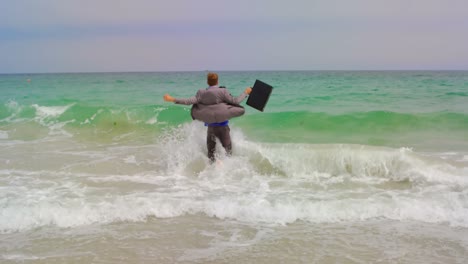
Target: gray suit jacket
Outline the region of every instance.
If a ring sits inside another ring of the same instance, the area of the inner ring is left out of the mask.
[[[216,86],[212,86],[208,88],[199,90],[196,95],[190,98],[182,99],[175,99],[175,103],[178,104],[193,105],[191,112],[192,114],[192,118],[208,123],[216,123],[223,122],[232,118],[240,116],[245,113],[245,109],[239,105],[247,96],[247,94],[243,93],[237,97],[233,97],[228,91],[227,89]]]

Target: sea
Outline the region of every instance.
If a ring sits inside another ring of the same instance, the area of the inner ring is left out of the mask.
[[[206,156],[206,128],[202,122],[191,119],[189,106],[164,102],[163,95],[167,93],[177,98],[193,97],[197,90],[206,88],[206,71],[192,72],[14,74],[0,74],[0,263],[334,263],[468,263],[468,71],[278,71],[218,72],[221,84],[235,97],[259,80],[274,86],[263,113],[243,103],[245,115],[230,120],[233,154],[227,157],[221,145],[217,145],[217,161],[211,164]]]

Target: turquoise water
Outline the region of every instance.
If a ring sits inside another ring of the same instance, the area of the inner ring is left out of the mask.
[[[244,263],[314,263],[425,262],[462,263],[468,255],[468,91],[468,72],[324,72],[219,72],[220,81],[235,97],[259,79],[272,85],[274,89],[265,111],[260,112],[246,105],[246,115],[230,120],[234,155],[227,158],[221,148],[217,149],[219,162],[211,166],[206,157],[206,129],[201,122],[191,120],[189,107],[164,102],[162,97],[166,92],[175,97],[189,97],[205,86],[206,72],[47,74],[0,75],[0,242],[0,259],[4,262],[64,263],[71,262]]]
[[[245,116],[232,121],[233,125],[242,129],[250,138],[263,142],[332,143],[346,143],[391,146],[396,147],[402,146],[423,148],[467,148],[468,114],[468,77],[466,72],[227,72],[221,74],[221,83],[227,86],[234,95],[240,94],[244,88],[252,85],[257,78],[275,86],[274,92],[264,114],[248,107]],[[205,87],[205,72],[187,73],[128,73],[82,74],[14,75],[2,75],[0,86],[1,92],[0,119],[5,127],[25,123],[40,130],[47,123],[66,123],[63,129],[74,135],[76,130],[92,130],[97,135],[105,137],[108,131],[142,133],[146,136],[156,136],[161,129],[190,121],[187,108],[167,104],[162,101],[162,95],[167,92],[179,97],[188,97],[193,95],[197,89]],[[9,133],[10,138],[15,138],[15,133]]]

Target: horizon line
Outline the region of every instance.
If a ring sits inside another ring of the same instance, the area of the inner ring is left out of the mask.
[[[468,69],[332,69],[311,70],[309,69],[297,69],[293,70],[170,70],[148,71],[70,71],[56,72],[52,71],[48,72],[13,72],[9,73],[5,72],[0,72],[0,75],[25,75],[32,74],[30,75],[47,74],[96,74],[137,73],[183,73],[206,72],[412,72],[468,72]]]

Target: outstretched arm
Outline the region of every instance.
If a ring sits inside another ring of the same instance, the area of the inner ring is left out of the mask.
[[[165,94],[163,98],[164,98],[165,101],[169,102],[173,102],[177,104],[183,104],[188,105],[195,104],[199,101],[198,100],[196,96],[184,99],[178,99],[173,97],[168,94]]]
[[[227,92],[225,94],[225,102],[229,103],[230,104],[238,105],[251,93],[252,89],[251,87],[247,87],[243,93],[237,97],[234,97]]]

